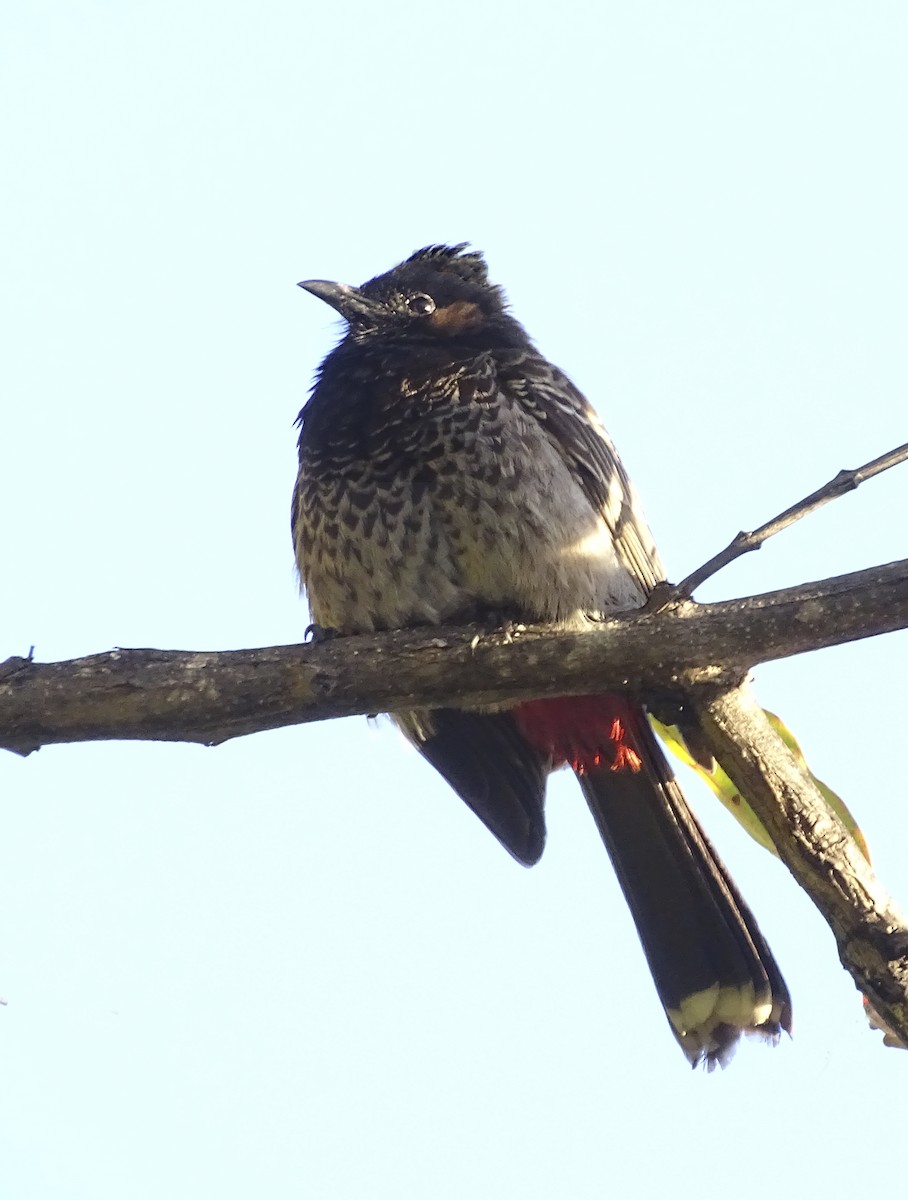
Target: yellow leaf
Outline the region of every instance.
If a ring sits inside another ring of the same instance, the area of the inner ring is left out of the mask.
[[[722,803],[757,842],[775,855],[776,849],[768,833],[746,800],[739,792],[730,778],[718,764],[711,773],[692,758],[677,727],[664,725],[650,715],[651,723],[660,737],[676,756],[690,767],[706,782]],[[866,842],[852,815],[842,799],[811,772],[798,743],[789,729],[774,713],[764,710],[768,719],[801,767],[813,781],[829,806],[836,814],[851,834],[866,859],[871,861]]]

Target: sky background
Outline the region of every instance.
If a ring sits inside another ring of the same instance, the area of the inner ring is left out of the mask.
[[[309,618],[296,586],[287,518],[296,462],[293,420],[338,329],[328,309],[293,286],[307,276],[360,282],[429,242],[466,240],[483,249],[522,322],[600,409],[642,494],[672,579],[831,477],[908,440],[908,157],[905,153],[908,10],[902,2],[368,3],[21,3],[7,13],[0,38],[4,243],[0,431],[0,652],[56,660],[121,646],[219,650],[299,641]],[[574,781],[560,776],[550,789],[548,852],[534,871],[520,869],[388,724],[355,719],[258,735],[217,748],[116,743],[47,748],[27,759],[0,758],[0,995],[0,1195],[11,1200],[286,1197],[659,1197],[871,1194],[892,1182],[888,1133],[908,1119],[907,1058],[869,1031],[826,926],[782,866],[752,844],[694,779],[685,784],[773,946],[794,996],[796,1036],[773,1050],[745,1043],[727,1072],[691,1073],[668,1031],[609,864]],[[903,773],[906,633],[760,668],[756,690],[795,730],[814,769],[846,798],[867,834],[882,880],[908,904],[908,791]],[[905,557],[908,467],[900,467],[808,519],[704,586],[699,599],[733,598]]]

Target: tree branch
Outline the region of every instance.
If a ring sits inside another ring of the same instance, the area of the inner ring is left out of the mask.
[[[703,605],[676,600],[663,612],[643,611],[615,618],[586,633],[533,628],[512,641],[499,635],[483,636],[475,646],[474,630],[436,629],[347,638],[310,645],[208,653],[150,650],[117,650],[67,662],[44,664],[17,657],[0,664],[0,746],[24,755],[45,744],[118,738],[193,741],[211,744],[251,732],[344,715],[446,705],[467,706],[615,689],[684,696],[693,701],[711,748],[773,837],[781,857],[823,913],[834,932],[843,962],[895,1038],[908,1045],[908,928],[851,839],[739,684],[753,664],[908,627],[908,559],[889,565],[732,602]]]
[[[176,740],[215,744],[233,737],[282,726],[341,716],[447,705],[469,706],[611,689],[687,692],[701,684],[735,684],[757,663],[908,627],[908,560],[746,599],[703,605],[684,600],[661,614],[637,613],[617,617],[588,632],[531,628],[511,642],[499,635],[483,636],[474,648],[472,632],[461,629],[417,630],[338,639],[316,644],[221,652],[120,649],[66,662],[44,664],[20,657],[0,665],[0,746],[24,755],[45,744],[112,739]]]
[[[903,1045],[908,1045],[908,926],[856,844],[768,722],[765,714],[745,687],[718,692],[710,699],[697,701],[697,715],[711,749],[767,829],[783,861],[823,915],[834,934],[841,961],[878,1014]]]

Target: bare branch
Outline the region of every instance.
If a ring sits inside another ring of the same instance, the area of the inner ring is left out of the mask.
[[[721,551],[671,589],[660,592],[660,598],[667,599],[671,596],[688,597],[704,582],[730,563],[748,552],[758,550],[768,539],[832,500],[857,488],[860,484],[908,459],[908,442],[856,469],[844,469],[820,488],[752,532],[741,532]]]
[[[320,644],[224,652],[117,650],[63,663],[42,664],[23,658],[0,663],[0,747],[26,754],[44,744],[113,739],[179,740],[212,744],[252,732],[333,717],[429,706],[467,706],[614,689],[678,693],[705,684],[736,685],[754,664],[908,627],[908,559],[890,565],[741,600],[705,605],[684,601],[657,615],[637,612],[604,623],[594,631],[578,633],[546,628],[526,631],[510,645],[500,636],[484,636],[474,650],[471,630],[438,629],[339,639]]]

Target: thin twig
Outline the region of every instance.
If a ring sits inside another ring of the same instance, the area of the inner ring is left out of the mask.
[[[690,598],[696,588],[723,568],[746,553],[760,548],[768,539],[835,498],[854,490],[863,482],[908,459],[908,442],[855,469],[841,471],[823,486],[754,531],[739,533],[727,547],[713,557],[671,589],[671,598]],[[657,609],[667,597],[661,597]]]

